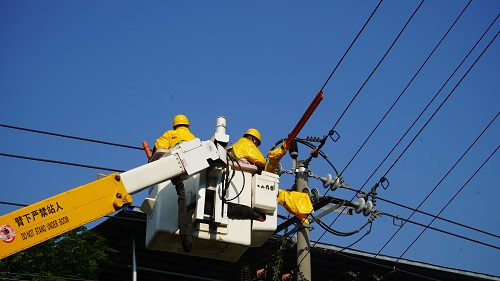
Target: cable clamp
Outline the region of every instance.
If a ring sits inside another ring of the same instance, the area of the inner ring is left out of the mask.
[[[328,136],[329,134],[330,139],[335,142],[337,142],[339,140],[340,136],[340,135],[337,131],[333,130],[330,130]],[[336,137],[333,137],[334,136]]]
[[[395,217],[393,217],[393,225],[400,227],[404,226],[403,225],[403,221],[402,218],[398,215]],[[396,220],[402,221],[401,222],[400,224],[396,224]]]
[[[388,180],[386,179],[388,178],[382,177],[379,182],[383,189],[386,190],[389,186],[390,184]],[[383,183],[388,182],[385,184]]]

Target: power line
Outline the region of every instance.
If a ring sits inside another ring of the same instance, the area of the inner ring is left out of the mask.
[[[496,119],[500,113],[500,111],[483,130],[479,135],[461,156],[436,185],[428,194],[417,207],[416,209],[418,210],[427,200],[440,185],[454,169],[470,150],[477,142],[481,137],[488,129],[491,125]],[[397,235],[404,225],[404,222],[400,227],[385,244],[379,251],[378,253],[380,253],[390,242]],[[409,219],[417,212],[413,211],[409,217],[408,219]],[[432,221],[436,220],[434,218]],[[491,158],[491,156],[487,159]]]
[[[486,246],[496,249],[500,250],[500,247],[496,246],[477,240],[460,235],[447,231],[433,227],[407,219],[402,218],[399,216],[394,215],[386,213],[383,213],[383,215],[386,215],[393,218],[394,219],[403,221],[404,223],[408,222],[413,224],[427,228],[446,234],[472,242]]]
[[[500,238],[500,236],[489,232],[463,224],[435,215],[432,214],[424,211],[413,208],[399,203],[377,196],[377,200],[383,201],[403,208],[422,214],[426,215],[430,217],[434,218],[465,228],[491,236],[496,238]],[[352,188],[346,187],[342,187],[345,189],[356,192],[360,192],[357,190]]]
[[[491,158],[497,151],[498,150],[500,146],[497,146],[497,147],[490,155],[474,173],[466,182],[456,193],[441,210],[438,214],[439,215],[444,211],[447,206],[451,203],[472,179],[482,168]],[[399,260],[414,244],[421,236],[430,226],[435,220],[435,218],[431,220],[431,221],[422,231],[408,247],[401,255],[398,259]],[[500,249],[500,246],[495,248]]]
[[[497,37],[495,36],[488,45],[478,57],[456,85],[446,98],[441,104],[415,137],[410,143],[386,173],[384,176],[385,177],[392,168],[397,162],[420,133],[426,126],[450,96],[460,84],[466,76],[488,48],[494,40]],[[488,27],[488,28],[467,55],[448,79],[443,86],[436,95],[431,101],[426,108],[430,105],[434,99],[441,91],[458,69],[472,52],[491,27],[496,20]],[[497,247],[492,245],[491,245],[478,241],[468,238],[464,237],[464,238],[481,244],[485,244],[492,247]],[[336,221],[340,214],[336,218],[332,223],[332,224]],[[456,235],[452,233],[445,232],[451,235]],[[321,239],[325,233],[319,238]],[[419,118],[424,113],[422,112]],[[391,153],[396,148],[394,147]],[[415,121],[412,126],[417,122]],[[383,160],[385,161],[388,156]],[[381,164],[377,169],[380,168]],[[396,146],[400,143],[398,142]],[[375,172],[371,175],[373,176]],[[366,183],[363,185],[363,188]],[[407,132],[412,128],[410,128]]]
[[[443,101],[438,107],[428,120],[415,136],[388,170],[383,177],[384,178],[394,166],[411,145],[418,136],[429,123],[435,115],[447,100],[460,84],[473,67],[486,51],[495,39],[497,38],[498,32],[496,34],[470,67]],[[498,249],[500,248],[483,242],[462,236],[435,228],[432,229],[439,231],[474,242],[481,244]],[[481,37],[464,59],[445,83],[438,92],[439,94],[444,87],[455,73],[461,65],[474,49],[478,44],[490,28],[491,24],[486,31]],[[378,255],[387,245],[392,239],[399,231],[399,228],[382,248],[377,254]],[[409,222],[420,225],[425,227],[425,225],[413,222],[409,220],[404,220],[404,223]],[[494,22],[495,22],[498,17],[497,17]],[[488,124],[487,128],[490,126]],[[497,118],[495,117],[493,120]],[[387,159],[387,157],[383,160]],[[413,122],[412,127],[414,123]]]
[[[359,89],[349,103],[330,131],[330,132],[334,131],[335,128],[343,117],[354,101],[367,83],[378,68],[392,49],[415,15],[422,5],[424,1],[425,0],[422,0],[418,6],[414,11],[401,30],[388,49],[367,78]],[[325,142],[326,142],[327,138],[323,138],[325,139],[319,144],[318,149],[321,149]],[[306,164],[310,162],[312,159],[313,155],[311,154],[305,161]]]
[[[352,99],[351,101],[339,118],[330,131],[334,130],[334,129],[341,119],[350,106],[361,91],[364,87],[368,81],[380,65],[390,51],[411,21],[415,15],[422,5],[424,1],[422,0],[415,10],[413,12],[391,45],[384,55],[378,63],[377,65],[365,81]],[[336,218],[330,225],[330,228],[336,220],[337,220],[341,213],[341,211]],[[318,241],[321,240],[326,233],[326,231],[319,237]],[[323,141],[318,147],[318,149],[320,149],[324,143]],[[309,160],[311,159],[312,155],[310,155],[308,159]],[[330,190],[326,190],[328,191],[324,194],[326,195]]]
[[[323,91],[326,86],[346,56],[365,28],[368,24],[375,13],[377,11],[383,0],[380,0],[378,4],[365,23],[356,36],[335,67],[329,76],[309,107],[305,113],[310,116],[317,106],[321,100]],[[296,126],[292,133],[288,136],[287,145],[291,145],[292,138],[296,138],[296,131],[298,127]],[[302,127],[309,117],[305,117],[308,115],[304,115],[301,119],[297,125],[301,124]],[[326,141],[326,135],[321,141],[319,145],[315,150],[320,150]],[[306,166],[311,160],[313,156],[312,152],[308,159],[305,160]],[[354,100],[356,96],[352,100],[348,107]],[[329,132],[334,132],[333,128]],[[346,109],[342,115],[344,115],[345,111],[347,111],[347,107]],[[342,116],[339,119],[340,122],[340,119]]]
[[[365,145],[387,116],[398,102],[403,95],[409,87],[413,82],[423,68],[450,32],[466,10],[472,1],[470,0],[456,19],[446,32],[438,43],[431,52],[417,71],[397,98],[393,103],[379,122],[374,128],[366,139],[351,159],[340,174],[341,176],[355,158]]]
[[[420,134],[430,122],[437,113],[448,99],[454,92],[479,60],[489,47],[494,41],[498,35],[498,31],[497,33],[482,52],[481,53],[454,87],[443,101],[438,107],[428,120],[411,141],[396,160],[394,162],[386,172],[383,177],[385,178],[390,171],[400,159],[407,150]],[[444,88],[445,84],[440,90]],[[449,80],[447,80],[446,84]],[[451,80],[451,75],[450,78]]]
[[[351,43],[350,45],[341,58],[333,70],[328,78],[325,82],[320,91],[323,91],[326,86],[336,71],[339,66],[346,56],[365,28],[368,24],[375,13],[377,11],[383,0],[380,0],[378,4],[373,11],[358,33],[355,38]]]
[[[499,16],[497,16],[487,29],[477,41],[476,43],[456,68],[443,85],[429,102],[419,115],[414,121],[403,135],[393,147],[391,150],[382,161],[365,182],[360,189],[361,191],[368,182],[381,167],[402,141],[417,122],[422,116],[428,108],[441,92],[465,61],[470,55],[490,29],[497,20]],[[465,77],[475,63],[471,67],[458,83],[455,87],[448,95],[438,108],[423,127],[417,134],[403,152],[398,158],[398,161],[404,153],[418,136],[423,130],[437,112],[451,95],[459,84]],[[391,169],[395,164],[395,162],[391,167]],[[483,53],[487,49],[487,46]],[[388,170],[385,175],[389,172]]]
[[[378,68],[391,50],[413,18],[422,5],[425,0],[422,0],[407,21],[388,49],[379,61],[378,63],[357,92],[351,100],[350,102],[336,122],[330,131],[331,133],[335,128],[342,118],[354,101],[366,84]],[[326,136],[318,146],[316,150],[320,150],[327,140]],[[305,165],[308,165],[314,155],[311,153],[305,161]],[[318,240],[319,242],[323,238],[327,231],[325,230]],[[297,267],[299,267],[301,263],[309,253],[307,253],[298,264]],[[336,221],[334,220],[329,227]],[[328,191],[325,193],[328,193],[329,189]],[[340,217],[340,212],[339,215]]]
[[[72,139],[79,140],[96,143],[108,145],[121,147],[135,149],[139,150],[143,150],[143,148],[132,146],[115,143],[102,141],[91,139],[79,137],[68,135],[61,134],[44,131],[37,130],[9,125],[4,124],[0,124],[0,127],[2,127],[19,130],[49,135],[60,137],[68,138]]]
[[[46,159],[30,157],[26,156],[17,155],[2,153],[0,151],[0,156],[3,156],[15,158],[30,160],[44,162],[59,164],[73,166],[87,168],[93,169],[104,170],[114,172],[124,172],[124,170],[119,170],[108,168],[95,166],[80,164],[74,163],[55,160]]]
[[[398,206],[405,208],[409,210],[413,211],[444,221],[450,223],[475,231],[491,236],[496,238],[500,238],[500,236],[489,232],[466,225],[457,222],[444,218],[413,208],[398,203],[393,201],[382,198],[378,196],[377,195],[377,199]]]

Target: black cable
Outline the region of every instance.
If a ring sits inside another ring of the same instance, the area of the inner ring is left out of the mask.
[[[225,199],[226,193],[229,188],[231,182],[235,175],[235,169],[233,168],[232,171],[233,172],[231,176],[231,177],[226,176],[226,186],[224,189],[221,200],[224,202],[228,202],[236,199],[240,196],[243,191],[245,187],[245,176],[242,168],[240,164],[237,160],[232,157],[231,157],[228,152],[227,157],[233,164],[233,166],[234,167],[234,166],[235,161],[238,166],[239,167],[242,174],[243,181],[241,190],[238,192],[236,196],[230,199]],[[229,166],[227,166],[227,170],[229,170]]]
[[[346,236],[351,236],[358,233],[371,222],[367,222],[362,226],[358,229],[350,232],[341,232],[333,229],[325,223],[319,219],[317,219],[313,216],[315,215],[310,214],[310,215],[317,224],[326,231],[332,234],[339,236],[348,237]]]
[[[335,72],[342,62],[350,50],[372,18],[375,13],[378,9],[382,3],[383,0],[380,0],[379,2],[373,11],[368,18],[365,23],[347,49],[344,54],[335,67],[330,75],[321,88],[320,92],[322,92],[332,77]],[[334,132],[334,128],[339,122],[342,118],[348,109],[354,101],[361,90],[356,93],[356,94],[351,100],[351,101],[330,131],[330,132]],[[322,148],[326,141],[325,137],[318,146],[318,151]],[[310,155],[305,161],[306,166],[311,160],[313,155]],[[370,77],[367,78],[370,79]]]
[[[500,113],[500,111],[483,130],[479,135],[459,158],[455,163],[441,179],[416,208],[418,210],[427,200],[440,185],[454,169],[466,155],[477,142],[481,137],[487,130],[495,120],[498,116]],[[401,230],[404,225],[404,223],[391,237],[384,245],[379,251],[377,254],[379,254],[390,242],[397,234]],[[408,218],[409,219],[411,219],[416,212],[414,210]],[[431,220],[434,221],[435,219]]]
[[[420,223],[406,219],[402,218],[401,217],[386,213],[383,213],[383,215],[386,215],[395,219],[403,221],[404,223],[408,222],[413,224],[431,229],[439,232],[453,236],[459,238],[472,242],[486,246],[496,249],[500,250],[500,247],[496,246],[483,242],[470,238],[463,236],[450,232],[433,227]]]
[[[497,33],[473,63],[451,91],[431,116],[428,120],[414,137],[411,141],[396,160],[394,162],[383,176],[385,178],[390,171],[400,159],[407,150],[416,139],[429,123],[441,108],[448,99],[454,92],[468,74],[482,56],[493,42],[496,38],[498,36],[499,32],[497,32]],[[443,86],[439,91],[443,89],[445,85],[443,85]],[[447,80],[446,84],[449,80]],[[450,78],[451,80],[451,75]]]
[[[23,204],[8,202],[4,201],[0,201],[0,204],[5,205],[11,205],[13,206],[24,207],[28,205]]]
[[[473,67],[482,56],[484,53],[489,47],[496,37],[497,37],[498,34],[492,39],[488,45],[478,57],[467,71],[462,77],[446,98],[441,104],[431,117],[429,119],[423,127],[398,158],[395,162],[386,173],[383,178],[387,175],[387,174],[392,168],[406,151],[408,148],[410,146],[420,133],[432,119],[435,114],[437,113],[444,103],[460,84]],[[481,37],[476,44],[460,64],[443,86],[438,92],[438,95],[444,87],[455,73],[461,65],[470,54],[475,48],[478,44],[481,39],[482,39],[489,29],[490,29],[491,25],[490,26],[486,32]],[[333,224],[340,215],[340,213],[335,220],[331,223]],[[477,243],[485,244],[485,243],[477,241],[479,242]],[[322,238],[324,234],[320,237],[320,239]]]
[[[472,179],[482,168],[498,150],[500,146],[497,146],[497,147],[490,155],[474,173],[466,182],[455,194],[440,211],[438,214],[439,215],[444,211],[447,206],[451,203]],[[400,260],[402,257],[414,244],[421,236],[430,226],[435,220],[435,218],[430,221],[429,223],[415,239],[407,248],[401,255],[396,262]],[[500,249],[500,246],[495,248]]]
[[[320,156],[328,163],[335,172],[336,175],[338,175],[338,171],[331,161],[329,160],[327,155],[321,150],[317,148],[311,143],[304,139],[298,138],[295,139],[295,140],[300,143],[305,145],[312,149],[318,149],[317,151]]]
[[[442,37],[441,39],[431,52],[417,71],[397,98],[382,118],[374,128],[366,139],[351,159],[347,164],[340,174],[341,176],[347,168],[355,158],[365,145],[384,120],[401,98],[409,87],[413,82],[423,68],[444,40],[455,25],[464,13],[472,1],[470,0],[459,15],[452,24],[447,31]]]
[[[444,218],[413,208],[400,204],[396,202],[379,197],[376,198],[380,200],[394,205],[405,208],[409,210],[413,211],[444,221],[450,223],[475,231],[491,236],[496,238],[500,238],[500,236],[495,234],[491,233],[466,225],[457,222]]]
[[[354,242],[347,246],[342,248],[339,252],[343,252],[345,250],[350,248],[366,237],[367,235],[371,233],[372,228],[373,224],[371,221],[369,224],[370,226],[366,233]]]
[[[124,172],[124,170],[119,170],[108,168],[87,165],[68,162],[46,159],[30,157],[25,156],[17,155],[2,153],[0,151],[0,156],[3,156],[15,158],[30,160],[44,162],[73,166],[87,168],[93,169],[104,170],[114,172]]]
[[[500,238],[500,236],[489,232],[466,225],[435,215],[404,205],[384,198],[377,196],[377,199],[409,210],[414,211],[418,213],[426,215],[430,217],[444,221],[449,223],[475,231],[491,236],[496,238]],[[358,193],[358,190],[351,188],[345,187],[341,187],[343,188]]]
[[[351,100],[350,102],[343,112],[330,131],[334,131],[335,128],[343,117],[356,98],[367,83],[386,57],[400,37],[408,25],[422,5],[424,1],[425,0],[422,0],[419,5],[415,10],[406,23],[399,33],[386,52],[381,59],[367,78],[360,88]],[[326,141],[327,137],[319,144],[318,149],[322,148],[322,147]],[[306,164],[310,162],[312,158],[311,154],[305,161]]]
[[[410,142],[399,156],[390,167],[384,175],[383,178],[385,178],[390,171],[404,154],[412,144],[419,135],[429,123],[452,94],[453,94],[456,89],[486,51],[489,47],[494,41],[500,32],[497,32],[495,35],[469,68],[446,97],[419,131]],[[436,95],[433,99],[437,96],[454,75],[466,59],[472,52],[491,27],[496,21],[500,15],[499,14],[470,51],[440,89]],[[496,248],[500,249],[500,248],[478,241],[478,243],[487,245]],[[378,253],[380,253],[387,244],[387,242]],[[394,236],[399,230],[388,240],[391,241]],[[416,121],[411,125],[413,126]],[[454,233],[450,235],[455,235]],[[383,160],[387,159],[387,157]]]
[[[429,102],[419,115],[403,135],[393,147],[391,150],[373,172],[361,187],[358,192],[360,192],[368,182],[375,174],[381,167],[398,146],[429,107],[441,92],[455,74],[465,61],[470,55],[486,34],[497,20],[499,16],[497,16],[487,29],[477,41],[473,47],[456,68],[443,85]],[[471,67],[458,83],[455,87],[448,95],[424,126],[417,134],[406,148],[404,152],[399,156],[398,161],[404,153],[418,136],[423,130],[433,117],[446,101],[449,98],[456,88],[465,77],[475,63]],[[489,44],[483,52],[489,47]],[[395,164],[390,167],[392,168]],[[479,55],[478,59],[481,57]],[[387,175],[387,171],[385,175]]]
[[[85,138],[78,137],[74,136],[66,135],[55,133],[37,130],[19,127],[4,124],[0,124],[0,127],[2,127],[20,130],[32,132],[49,135],[67,138],[97,143],[102,144],[127,148],[135,149],[139,150],[143,150],[143,148],[139,147],[132,146],[102,141]]]
[[[368,182],[375,174],[399,145],[417,122],[422,116],[432,103],[437,97],[462,65],[465,61],[470,55],[482,39],[494,24],[498,18],[498,15],[495,19],[486,30],[469,52],[463,59],[439,90],[429,102],[412,124],[399,140],[393,147],[382,161],[378,166],[363,184],[358,191],[358,194],[363,189]],[[417,134],[414,138],[399,157],[400,158],[426,126],[437,112],[450,96],[463,79],[468,72],[467,72],[448,95],[424,126]],[[339,218],[340,214],[339,214],[332,223],[333,224]],[[489,47],[489,44],[483,52]],[[474,66],[475,62],[471,67]],[[395,165],[393,164],[391,168]],[[324,194],[328,193],[328,191]]]
[[[378,4],[369,17],[354,39],[337,64],[324,84],[320,90],[322,92],[328,83],[345,57],[359,37],[375,13],[377,11],[383,0],[380,0]]]
[[[341,119],[342,117],[358,95],[371,77],[378,68],[387,55],[395,44],[401,35],[415,15],[422,5],[424,1],[425,0],[422,0],[418,6],[414,11],[401,30],[387,51],[377,65],[362,85],[349,104],[330,131],[333,131]],[[329,225],[331,226],[335,222],[340,215],[342,213],[339,213],[339,214],[335,220]],[[322,239],[322,237],[327,233],[325,232],[319,237],[318,241]],[[328,189],[325,195],[330,191]]]

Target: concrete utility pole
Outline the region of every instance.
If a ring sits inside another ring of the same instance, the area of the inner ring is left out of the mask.
[[[311,281],[311,268],[310,245],[310,231],[308,222],[303,222],[299,229],[297,233],[297,263],[298,265],[297,280],[306,280]],[[304,161],[297,161],[296,172],[296,191],[300,192],[304,192],[309,194],[308,181],[308,168]]]

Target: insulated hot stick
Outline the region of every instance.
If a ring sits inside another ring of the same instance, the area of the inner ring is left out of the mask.
[[[320,90],[315,97],[295,127],[289,135],[285,142],[285,146],[286,148],[290,148],[293,141],[304,126],[323,98],[323,94],[322,90]]]

